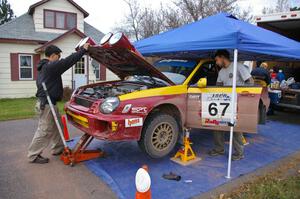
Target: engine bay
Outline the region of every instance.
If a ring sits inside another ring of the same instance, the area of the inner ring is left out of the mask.
[[[81,93],[80,91],[79,95],[82,96],[87,97],[95,99],[104,99],[108,97],[114,97],[125,94],[130,93],[137,91],[149,89],[149,86],[145,85],[138,84],[134,83],[126,82],[121,82],[113,84],[109,83],[104,85],[92,87],[85,88]]]

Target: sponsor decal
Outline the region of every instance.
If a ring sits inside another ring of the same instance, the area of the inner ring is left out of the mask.
[[[131,112],[131,113],[138,114],[147,114],[147,107],[132,107]]]
[[[206,126],[228,126],[228,123],[229,121],[214,119],[209,119],[205,118],[204,120],[203,118],[203,125]]]
[[[142,126],[143,124],[143,118],[131,118],[129,119],[125,119],[125,126],[126,128],[131,127],[135,127]]]
[[[133,104],[129,104],[125,105],[122,111],[122,113],[128,113],[129,112],[132,105]]]
[[[188,97],[189,99],[194,100],[200,100],[201,96],[200,94],[189,94]]]

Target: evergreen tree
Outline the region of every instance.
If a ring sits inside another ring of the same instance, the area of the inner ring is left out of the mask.
[[[14,17],[15,19],[15,16],[10,4],[7,0],[0,0],[0,25],[1,25],[13,19]]]

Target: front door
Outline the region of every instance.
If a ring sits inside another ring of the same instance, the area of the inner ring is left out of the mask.
[[[187,115],[186,126],[193,128],[202,128],[216,130],[229,130],[228,122],[230,121],[231,111],[232,107],[231,102],[231,97],[232,87],[216,86],[218,71],[213,62],[204,62],[200,67],[193,77],[189,85],[187,99]],[[237,94],[237,111],[235,131],[239,132],[256,133],[258,121],[258,110],[260,97],[262,89],[261,87],[244,86],[236,88]],[[199,79],[205,77],[207,78],[207,88],[199,88],[195,85]]]
[[[84,56],[75,64],[74,71],[74,84],[76,90],[79,87],[87,84],[87,61],[86,56]]]
[[[202,128],[216,130],[222,130],[229,131],[228,121],[230,121],[231,111],[232,106],[231,103],[231,94],[232,88],[228,87],[221,87],[211,86],[206,88],[202,88],[192,87],[188,88],[188,93],[187,100],[188,98],[187,119],[187,126],[194,128]],[[260,98],[261,88],[257,87],[237,87],[237,106],[236,125],[234,130],[238,132],[253,133],[257,133],[258,115],[258,110],[259,102]]]

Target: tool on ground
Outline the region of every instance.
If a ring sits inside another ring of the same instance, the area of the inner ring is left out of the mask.
[[[145,165],[137,171],[135,179],[136,189],[136,199],[151,199],[151,192],[150,188],[151,186],[151,180],[150,176],[148,172],[148,166]]]
[[[169,174],[163,174],[162,178],[163,177],[165,179],[169,180],[180,181],[181,180],[181,176],[179,175],[173,174],[175,173],[170,172]]]
[[[77,163],[88,160],[100,157],[104,157],[104,152],[100,150],[86,150],[87,146],[90,144],[93,139],[93,137],[85,133],[80,139],[76,145],[73,150],[70,149],[66,142],[62,128],[59,122],[58,117],[50,97],[45,83],[43,81],[42,85],[46,95],[48,103],[57,127],[61,138],[64,145],[64,150],[60,158],[64,163],[66,165],[74,166],[76,162]]]
[[[201,160],[201,158],[198,158],[193,150],[191,146],[192,144],[189,137],[190,137],[190,130],[186,128],[185,127],[183,141],[183,145],[177,152],[173,158],[171,158],[171,160],[184,166],[195,162]]]

